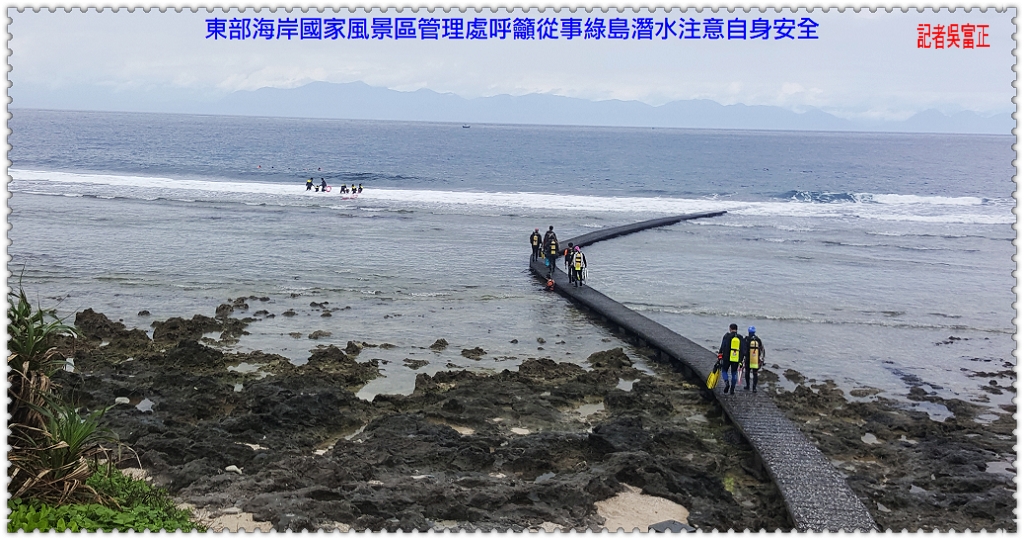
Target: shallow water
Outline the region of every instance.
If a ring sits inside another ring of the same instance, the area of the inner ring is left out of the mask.
[[[461,368],[492,372],[514,368],[526,358],[543,356],[580,363],[592,352],[626,344],[535,281],[525,268],[529,231],[553,224],[562,239],[603,227],[683,212],[727,209],[727,215],[639,233],[587,247],[590,285],[712,350],[730,323],[756,327],[766,346],[766,365],[792,368],[819,382],[831,378],[844,389],[877,386],[885,397],[904,399],[909,387],[995,406],[1012,402],[1013,392],[982,393],[971,373],[1001,371],[1013,366],[1011,149],[1011,138],[922,135],[829,134],[486,126],[468,131],[441,125],[15,111],[12,127],[11,269],[34,298],[68,316],[89,307],[139,329],[171,316],[212,315],[217,305],[237,297],[270,297],[232,315],[257,319],[231,351],[264,350],[303,364],[316,345],[344,345],[350,340],[396,346],[363,350],[359,360],[379,359],[384,376],[364,387],[359,396],[411,391],[416,374]],[[356,201],[305,192],[300,182],[307,173],[368,186]],[[488,352],[477,362],[460,354],[476,346]],[[426,348],[440,337],[452,344],[440,353]],[[407,358],[429,362],[417,371],[403,364]],[[332,332],[329,338],[308,339],[316,329]],[[289,137],[255,135],[271,128]]]

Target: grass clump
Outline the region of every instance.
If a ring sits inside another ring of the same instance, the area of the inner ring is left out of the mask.
[[[143,481],[131,478],[112,468],[98,471],[88,478],[87,484],[109,504],[71,504],[52,506],[42,502],[17,499],[9,500],[8,532],[26,532],[54,530],[58,532],[103,531],[175,531],[180,530],[205,532],[205,528],[193,521],[189,511],[177,508],[165,490],[154,487]]]

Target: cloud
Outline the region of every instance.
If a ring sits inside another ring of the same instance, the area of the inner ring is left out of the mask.
[[[1012,108],[1012,12],[905,13],[817,11],[812,15],[819,24],[819,40],[769,40],[763,41],[693,40],[534,42],[505,41],[455,42],[250,40],[245,43],[206,39],[206,19],[223,13],[119,11],[12,13],[12,82],[25,87],[43,87],[54,90],[53,96],[72,95],[83,85],[98,85],[122,91],[160,87],[169,94],[216,96],[240,90],[253,90],[264,87],[293,88],[314,81],[355,82],[405,91],[428,89],[470,98],[506,94],[544,93],[594,100],[637,100],[654,105],[685,99],[710,99],[724,104],[773,105],[800,111],[818,107],[840,116],[899,117],[931,108],[996,112]],[[990,24],[989,50],[916,50],[916,24],[966,22]],[[686,13],[699,21],[707,17],[781,18],[797,16],[789,12],[704,11]],[[262,10],[259,15],[273,18],[300,15]],[[463,16],[497,17],[488,11]],[[645,13],[628,11],[622,16],[631,17]],[[576,12],[579,17],[600,16]]]

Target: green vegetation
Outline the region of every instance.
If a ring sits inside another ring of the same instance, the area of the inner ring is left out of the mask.
[[[83,416],[77,407],[62,400],[51,378],[68,363],[58,344],[77,337],[76,330],[58,318],[55,311],[32,307],[23,289],[8,295],[8,377],[9,449],[8,454],[9,532],[56,529],[60,531],[133,530],[191,530],[199,527],[191,521],[190,512],[176,508],[166,492],[127,477],[109,465],[97,471],[100,458],[110,464],[112,450],[124,447],[112,432],[100,427],[100,419],[107,409],[93,411]]]
[[[62,335],[77,335],[73,327],[65,324],[56,315],[55,310],[34,309],[23,289],[19,289],[19,293],[9,292],[8,325],[8,347],[10,354],[8,359],[9,367],[22,373],[39,372],[49,377],[58,369],[65,364],[65,359],[59,357],[59,353],[53,346],[55,339]]]
[[[57,504],[82,497],[94,498],[95,494],[91,489],[80,490],[90,473],[88,459],[106,451],[100,443],[114,440],[112,436],[99,430],[97,421],[103,410],[82,418],[75,408],[62,402],[55,390],[50,377],[67,362],[55,344],[64,336],[76,337],[75,330],[56,317],[55,310],[34,309],[22,288],[18,293],[9,293],[8,322],[8,383],[10,444],[9,489],[13,498],[24,497]]]
[[[153,531],[198,530],[205,533],[205,528],[193,522],[189,511],[176,508],[166,491],[152,486],[143,481],[130,478],[115,469],[96,471],[86,483],[102,497],[113,502],[112,507],[96,504],[71,504],[53,507],[44,503],[14,499],[8,501],[10,512],[7,532],[26,532],[55,530],[59,532],[99,531]]]

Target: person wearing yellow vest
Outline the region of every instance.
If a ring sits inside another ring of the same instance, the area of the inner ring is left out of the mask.
[[[743,341],[742,360],[745,371],[744,377],[745,381],[745,390],[751,390],[751,373],[753,376],[753,384],[752,388],[753,392],[757,392],[758,373],[759,367],[763,364],[765,356],[765,350],[762,342],[759,337],[755,335],[756,328],[752,326],[748,328],[748,335]]]
[[[552,277],[553,273],[556,268],[556,262],[559,256],[559,244],[552,225],[545,237],[545,242],[544,247],[546,259],[546,264],[548,268],[548,278]]]
[[[738,327],[735,323],[729,325],[729,332],[723,336],[722,343],[718,353],[718,357],[722,362],[722,370],[725,376],[723,378],[726,383],[726,393],[734,394],[738,379],[738,369],[740,365],[742,348],[744,339],[737,334]]]
[[[570,280],[573,283],[574,287],[582,287],[584,279],[584,271],[587,266],[586,258],[580,247],[581,246],[575,246],[574,250],[571,254],[571,259],[569,264]]]
[[[530,236],[531,250],[531,262],[536,260],[540,257],[541,253],[541,236],[537,227],[534,231]]]

